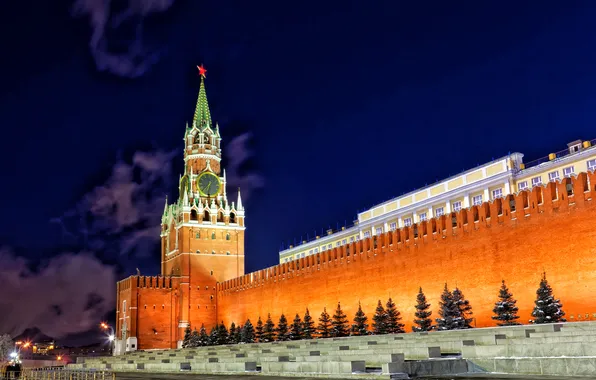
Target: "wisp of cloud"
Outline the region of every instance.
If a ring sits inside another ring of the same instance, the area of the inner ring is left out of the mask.
[[[114,11],[115,2],[111,0],[75,0],[72,9],[73,16],[78,17],[87,16],[92,30],[89,46],[98,71],[106,71],[120,76],[133,78],[143,75],[158,59],[158,53],[146,47],[143,41],[143,27],[145,19],[149,14],[164,12],[172,6],[175,0],[128,0],[126,8],[118,12]],[[108,36],[108,31],[117,29],[125,22],[134,23],[134,34],[127,45],[124,53],[117,53],[110,48],[110,42]]]

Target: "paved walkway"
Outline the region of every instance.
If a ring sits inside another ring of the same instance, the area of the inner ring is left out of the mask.
[[[169,374],[147,373],[117,373],[116,380],[137,380],[144,379],[167,380],[303,380],[322,379],[319,377],[315,378],[311,377],[288,377],[266,376],[236,375],[215,375],[193,374]],[[456,380],[556,380],[562,380],[581,379],[583,380],[596,379],[596,377],[572,377],[550,376],[525,376],[496,374],[492,375],[488,374],[479,374],[477,375],[467,375],[462,377],[451,375],[443,377],[426,377],[418,379],[431,380],[445,380],[449,379]]]

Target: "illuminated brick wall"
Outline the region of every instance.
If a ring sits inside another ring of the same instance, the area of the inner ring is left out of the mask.
[[[596,284],[596,175],[582,173],[575,179],[567,179],[476,207],[382,235],[377,241],[365,240],[252,273],[218,284],[218,321],[242,323],[249,317],[254,324],[260,315],[264,320],[269,312],[276,322],[282,312],[291,320],[297,311],[302,316],[307,306],[316,319],[325,306],[331,314],[339,301],[351,320],[360,301],[370,320],[378,299],[384,302],[391,296],[396,303],[410,332],[417,290],[421,285],[432,306],[433,318],[437,317],[438,303],[445,281],[451,288],[458,286],[470,301],[474,311],[475,322],[478,327],[495,325],[491,317],[501,280],[505,279],[518,302],[520,321],[527,323],[534,304],[535,294],[542,272],[546,271],[547,277],[570,320],[596,319],[596,298],[592,297]],[[572,193],[568,195],[568,184]]]

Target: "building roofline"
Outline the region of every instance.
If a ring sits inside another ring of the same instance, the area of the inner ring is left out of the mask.
[[[520,158],[524,157],[523,153],[518,152],[514,152],[499,158],[466,170],[459,173],[446,178],[440,180],[428,185],[415,189],[411,191],[392,198],[386,201],[374,205],[370,207],[365,210],[358,213],[358,217],[362,214],[368,212],[373,209],[390,203],[407,196],[411,196],[426,189],[429,189],[436,186],[437,184],[451,180],[461,176],[475,171],[485,166],[490,166],[490,165],[511,157],[515,155],[521,156]]]

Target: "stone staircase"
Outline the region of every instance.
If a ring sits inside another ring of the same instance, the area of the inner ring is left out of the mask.
[[[120,356],[110,357],[81,358],[76,364],[69,364],[68,369],[89,370],[105,370],[119,372],[204,373],[269,375],[350,378],[406,378],[412,376],[444,375],[477,372],[495,372],[515,374],[545,374],[565,376],[593,376],[596,372],[596,322],[486,328],[437,332],[321,339],[270,343],[230,345],[170,350],[137,351]]]

